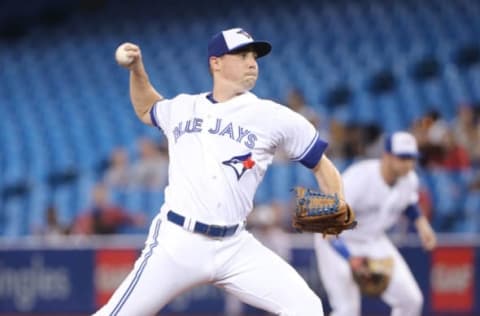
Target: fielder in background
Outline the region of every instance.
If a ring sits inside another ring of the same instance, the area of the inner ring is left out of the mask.
[[[252,209],[254,194],[278,148],[284,150],[292,160],[298,161],[313,171],[323,191],[343,197],[343,189],[340,174],[324,153],[327,143],[320,139],[316,130],[305,118],[286,107],[268,100],[261,99],[249,92],[255,85],[258,75],[257,59],[268,54],[272,48],[268,42],[256,41],[243,29],[235,28],[220,32],[211,39],[208,46],[208,66],[213,79],[213,91],[194,95],[182,94],[168,100],[157,92],[150,82],[142,60],[140,47],[127,42],[118,48],[116,56],[118,63],[130,70],[130,94],[135,112],[143,123],[159,127],[167,136],[170,162],[168,185],[165,191],[165,202],[152,222],[145,247],[131,272],[115,292],[110,300],[96,315],[154,315],[176,296],[200,284],[211,284],[223,289],[246,303],[277,315],[300,316],[323,316],[321,301],[297,272],[285,261],[263,245],[244,229],[246,217]]]
[[[418,197],[419,181],[414,169],[418,152],[416,140],[412,135],[406,132],[396,132],[386,138],[385,151],[381,159],[360,161],[346,169],[342,175],[346,200],[355,211],[358,221],[356,229],[344,232],[341,237],[324,239],[321,235],[315,235],[315,248],[320,275],[328,296],[332,311],[331,316],[361,316],[361,295],[378,296],[392,308],[391,316],[421,316],[423,296],[410,270],[399,252],[387,236],[386,231],[403,215],[414,223],[424,248],[431,251],[436,245],[436,236],[427,220],[421,213],[417,205]]]

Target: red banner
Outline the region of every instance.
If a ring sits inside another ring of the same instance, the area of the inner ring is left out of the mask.
[[[432,257],[431,284],[432,309],[436,311],[460,311],[464,312],[473,310],[474,294],[474,275],[475,271],[474,266],[474,249],[467,247],[454,247],[449,248],[439,248],[435,250]]]
[[[133,249],[118,249],[116,250],[98,250],[95,257],[96,261],[95,276],[95,283],[96,303],[97,307],[103,306],[108,300],[119,285],[132,269],[134,263],[139,253]]]

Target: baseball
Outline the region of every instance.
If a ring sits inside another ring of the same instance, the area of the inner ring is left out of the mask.
[[[122,66],[127,66],[133,62],[134,58],[134,57],[129,55],[127,50],[126,49],[127,43],[126,43],[119,45],[115,52],[115,57],[118,64]]]

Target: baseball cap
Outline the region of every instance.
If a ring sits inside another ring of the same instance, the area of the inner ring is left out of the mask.
[[[419,155],[417,143],[415,138],[412,134],[403,131],[399,131],[387,136],[385,144],[385,151],[391,154],[401,158],[418,158]]]
[[[265,41],[255,41],[251,35],[241,28],[234,28],[225,30],[218,33],[212,37],[208,45],[208,58],[213,56],[218,57],[237,51],[248,46],[251,46],[257,54],[257,58],[267,55],[271,50],[271,44]]]

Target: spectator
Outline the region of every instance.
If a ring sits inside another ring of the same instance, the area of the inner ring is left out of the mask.
[[[435,110],[431,110],[431,111],[427,113],[424,119],[427,126],[427,137],[429,142],[433,144],[439,144],[443,142],[443,137],[448,129],[448,123],[444,120],[439,112]]]
[[[333,118],[329,122],[329,131],[330,129],[329,140],[330,140],[329,145],[327,149],[327,154],[334,159],[342,158],[346,158],[345,155],[345,148],[347,140],[346,141],[347,135],[347,127],[341,122]]]
[[[478,116],[475,112],[475,108],[468,104],[464,104],[459,107],[457,114],[457,116],[453,122],[453,130],[455,139],[457,143],[467,150],[470,157],[473,162],[478,163],[480,162],[480,150],[478,145],[480,142],[480,122]]]
[[[61,239],[61,237],[69,233],[69,229],[65,226],[61,224],[58,218],[58,213],[57,209],[55,205],[51,204],[47,208],[45,212],[45,225],[40,228],[35,230],[35,234],[43,236],[46,239],[50,241],[55,241]]]
[[[433,203],[431,193],[427,187],[425,186],[420,186],[419,191],[419,199],[418,203],[421,213],[422,214],[427,218],[429,222],[432,222],[433,218]]]
[[[76,218],[72,228],[72,233],[77,234],[91,235],[92,234],[114,234],[121,233],[123,228],[134,227],[144,227],[146,220],[143,215],[134,215],[129,213],[124,209],[116,205],[110,203],[107,188],[104,184],[98,184],[93,188],[92,195],[93,200],[91,207]]]
[[[131,172],[129,164],[129,160],[127,151],[123,148],[116,148],[112,153],[110,158],[109,165],[105,173],[104,178],[104,182],[108,187],[113,188],[124,188],[128,186],[130,182]]]
[[[385,141],[382,134],[382,130],[379,126],[374,123],[365,125],[363,130],[364,136],[364,141],[365,145],[364,152],[365,158],[373,158],[380,157],[383,151],[383,147]]]
[[[468,169],[470,166],[470,160],[468,151],[461,145],[456,142],[455,135],[452,130],[446,130],[442,140],[443,152],[444,152],[442,161],[441,166],[449,170],[456,171]]]
[[[300,90],[295,88],[289,91],[285,104],[294,111],[300,114],[306,118],[309,122],[313,124],[319,133],[319,137],[328,141],[328,126],[322,124],[320,115],[310,106],[306,104],[304,96]],[[275,163],[285,163],[289,161],[286,153],[281,150],[278,150],[275,155],[274,160]]]
[[[412,133],[417,140],[420,154],[419,163],[421,167],[430,168],[440,165],[443,159],[443,148],[441,143],[441,139],[445,132],[443,121],[434,123],[439,120],[439,113],[432,111],[414,122],[412,128]]]
[[[477,172],[470,184],[469,186],[469,190],[473,192],[477,192],[476,191],[480,192],[480,172]]]
[[[151,140],[147,138],[142,138],[138,140],[139,159],[132,168],[132,184],[136,186],[153,189],[162,188],[166,186],[168,179],[168,156],[165,149],[156,147],[158,146]]]
[[[349,123],[346,127],[345,139],[343,144],[344,156],[346,159],[351,160],[359,157],[363,157],[365,154],[365,150],[364,131],[364,127],[356,123]]]
[[[305,99],[302,93],[299,89],[293,89],[288,93],[287,98],[286,105],[296,112],[302,115],[314,125],[318,130],[320,127],[321,119],[317,112],[310,106],[306,104]],[[321,138],[326,135],[320,135]]]

